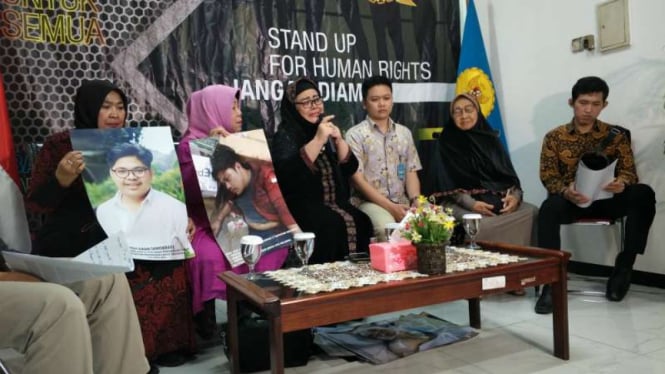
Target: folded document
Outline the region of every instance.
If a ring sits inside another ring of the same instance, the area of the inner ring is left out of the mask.
[[[13,271],[20,271],[32,274],[49,282],[64,284],[75,282],[116,273],[122,273],[134,270],[134,264],[124,235],[120,234],[112,236],[74,258],[60,258],[46,257],[9,251],[2,251],[7,264]]]

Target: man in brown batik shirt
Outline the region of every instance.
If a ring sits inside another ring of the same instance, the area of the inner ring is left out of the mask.
[[[539,211],[538,232],[539,248],[560,249],[560,225],[571,223],[577,219],[587,217],[626,217],[626,233],[622,252],[618,254],[612,274],[607,282],[606,298],[611,301],[621,301],[629,290],[632,268],[637,255],[644,253],[649,230],[655,215],[655,193],[648,185],[639,184],[628,132],[624,129],[610,125],[597,119],[602,110],[606,107],[609,88],[605,81],[597,77],[585,77],[578,80],[573,87],[569,105],[573,108],[574,116],[571,122],[560,126],[547,133],[543,142],[540,161],[540,178],[548,193],[548,197],[542,204]],[[610,160],[617,160],[614,179],[602,188],[606,191],[614,194],[612,198],[593,201],[589,206],[590,197],[576,191],[574,181],[580,159],[584,154],[598,150],[599,146],[603,148],[601,152]],[[550,288],[546,285],[534,308],[537,313],[546,314],[552,311]]]

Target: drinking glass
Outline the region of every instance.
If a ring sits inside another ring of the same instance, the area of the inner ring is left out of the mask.
[[[384,226],[384,231],[386,239],[386,241],[390,242],[391,235],[392,235],[395,230],[399,228],[400,224],[401,223],[395,222],[391,222],[393,223],[386,223]]]
[[[244,261],[248,266],[250,270],[248,274],[247,279],[252,280],[258,278],[254,270],[256,264],[259,260],[261,256],[263,240],[260,236],[252,235],[244,235],[240,240],[240,245],[242,257]]]
[[[466,232],[470,239],[470,242],[467,248],[472,249],[479,249],[480,247],[475,243],[475,238],[479,231],[480,227],[480,220],[482,219],[482,215],[473,213],[474,214],[463,214],[463,220],[464,228]]]
[[[297,255],[303,264],[302,273],[308,274],[307,266],[309,257],[313,254],[314,246],[315,234],[311,232],[302,232],[300,233],[295,233],[293,237],[295,251]]]

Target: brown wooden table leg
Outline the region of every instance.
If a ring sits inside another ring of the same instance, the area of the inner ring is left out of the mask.
[[[281,316],[270,316],[269,319],[270,349],[271,369],[271,373],[276,374],[284,374],[284,358],[283,337],[281,320]]]
[[[231,373],[236,374],[240,373],[239,356],[239,346],[238,323],[238,295],[236,290],[231,287],[227,287],[227,309],[228,339],[228,343],[230,351],[230,355]]]
[[[569,360],[569,342],[568,319],[567,292],[567,275],[564,267],[564,273],[560,276],[561,281],[557,283],[552,283],[553,323],[554,355],[564,360]]]
[[[471,299],[467,299],[468,303],[470,326],[477,329],[481,328],[480,305],[480,298],[475,298]]]

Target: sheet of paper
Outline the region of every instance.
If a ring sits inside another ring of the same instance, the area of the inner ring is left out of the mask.
[[[110,237],[72,259],[74,261],[100,265],[121,266],[125,266],[133,270],[134,263],[124,234],[120,233]]]
[[[134,271],[134,264],[125,238],[120,235],[115,235],[98,244],[75,258],[56,258],[39,256],[15,252],[4,251],[3,256],[11,269],[32,274],[52,283],[66,284],[115,273]]]
[[[613,197],[613,193],[603,190],[604,187],[614,179],[615,171],[617,160],[614,160],[612,163],[603,169],[599,170],[591,170],[581,162],[578,167],[576,175],[575,187],[576,191],[581,193],[590,198],[589,202],[577,205],[583,208],[590,206],[594,201],[598,200],[607,199]]]

